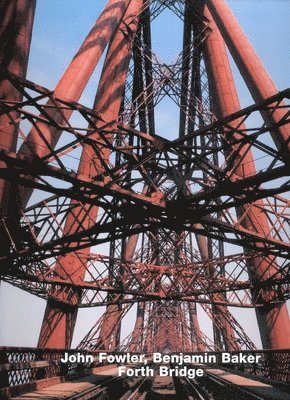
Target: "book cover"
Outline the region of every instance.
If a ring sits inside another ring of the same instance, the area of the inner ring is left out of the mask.
[[[82,2],[75,0],[1,0],[0,5],[0,228],[1,239],[0,398],[190,399],[289,399],[290,324],[288,310],[289,304],[290,205],[289,190],[290,136],[289,90],[289,2],[281,0],[87,0]]]

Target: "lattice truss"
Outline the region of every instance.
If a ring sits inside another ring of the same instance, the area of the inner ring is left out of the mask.
[[[216,105],[217,98],[214,94],[208,42],[215,33],[208,17],[201,12],[202,1],[145,1],[139,11],[124,18],[109,48],[93,110],[58,96],[55,91],[51,91],[3,70],[4,77],[22,97],[21,101],[1,100],[2,126],[17,129],[18,141],[17,152],[0,151],[0,177],[6,181],[9,208],[1,222],[1,232],[7,251],[1,251],[1,267],[4,280],[45,299],[53,300],[61,307],[89,307],[107,305],[107,311],[80,344],[80,348],[185,351],[255,347],[227,307],[261,308],[282,304],[289,296],[290,237],[289,162],[288,144],[277,140],[280,130],[289,128],[289,88],[247,108],[223,115]],[[167,6],[184,22],[183,50],[172,64],[163,63],[151,48],[150,24]],[[180,126],[174,140],[169,140],[166,132],[156,132],[155,121],[158,116],[154,108],[164,97],[171,98],[180,109]],[[123,317],[136,302],[138,309],[134,331],[119,345],[120,327]],[[214,322],[214,343],[199,329],[196,312],[198,302]],[[119,88],[113,86],[110,68],[114,63],[109,55],[119,46],[123,48]],[[110,113],[104,106],[110,108],[115,100],[118,105]],[[104,324],[114,321],[104,335]],[[110,96],[116,90],[114,101]]]

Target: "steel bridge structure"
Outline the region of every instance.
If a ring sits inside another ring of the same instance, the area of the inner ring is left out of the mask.
[[[290,242],[290,116],[289,107],[290,89],[278,90],[226,2],[222,0],[109,0],[54,89],[48,89],[26,79],[36,0],[1,0],[0,5],[1,26],[0,31],[0,188],[1,280],[46,300],[46,307],[35,353],[41,350],[51,355],[54,349],[71,349],[79,308],[105,306],[105,311],[77,346],[78,351],[134,352],[150,354],[154,352],[219,352],[258,351],[249,332],[232,312],[233,307],[255,310],[263,350],[271,354],[283,354],[285,376],[290,345],[290,323],[286,303],[289,298]],[[170,65],[160,60],[152,45],[151,22],[161,17],[167,8],[183,23],[183,49]],[[178,108],[179,132],[157,132],[158,106],[164,98],[172,100]],[[81,105],[79,99],[102,56],[104,60],[92,109]],[[251,106],[242,109],[231,64],[236,65],[253,99]],[[200,310],[212,320],[212,338],[204,332]],[[121,335],[126,314],[134,320],[134,327],[125,338]],[[17,374],[16,384],[24,383]]]

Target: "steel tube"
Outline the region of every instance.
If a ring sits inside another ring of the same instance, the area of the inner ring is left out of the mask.
[[[36,6],[36,0],[3,0],[0,5],[1,24],[0,27],[0,62],[1,68],[5,69],[12,73],[25,78],[27,70],[31,40],[35,10]],[[1,150],[16,152],[18,133],[18,124],[17,122],[19,114],[15,111],[0,116],[0,144]],[[20,92],[5,79],[0,78],[0,98],[3,100],[21,102],[22,96]],[[11,185],[0,179],[0,214],[5,217],[11,205],[10,202],[13,198],[11,191]]]
[[[58,83],[54,91],[55,97],[70,101],[78,101],[102,55],[111,38],[115,33],[129,5],[131,0],[109,0],[103,11],[97,20],[94,26],[87,36]],[[55,127],[46,125],[45,123],[39,122],[36,127],[32,128],[25,141],[21,146],[18,152],[19,155],[24,155],[27,157],[42,157],[48,154],[51,148],[55,147],[60,137],[62,132]],[[65,120],[69,119],[73,111],[72,109],[60,111],[56,109],[46,111],[59,124],[65,123]],[[21,197],[22,207],[25,207],[33,191],[31,188],[21,188]],[[43,137],[39,136],[38,129],[42,132]]]
[[[206,41],[205,46],[206,65],[213,92],[215,109],[217,116],[222,118],[227,116],[240,110],[240,104],[224,41],[212,16],[207,7],[205,7],[204,15],[210,22],[210,26],[212,30]],[[264,348],[288,348],[290,345],[290,322],[285,302],[282,302],[279,306],[270,306],[266,304],[264,308],[256,310],[257,317],[262,341]],[[241,222],[241,226],[254,231],[266,237],[271,234],[267,218],[260,207],[245,206],[236,211],[239,215],[245,215]],[[239,153],[242,160],[235,169],[236,175],[241,178],[245,178],[250,176],[256,174],[256,170],[252,153],[249,148]],[[260,276],[267,278],[277,271],[273,266],[276,262],[271,258],[259,258],[255,257],[252,261],[254,267],[257,272],[255,279]],[[235,124],[240,129],[246,129],[238,120]],[[256,204],[263,207],[263,202],[259,200]]]
[[[132,49],[132,42],[123,32],[128,24],[132,32],[136,31],[138,26],[138,20],[136,17],[140,12],[143,0],[139,0],[130,3],[124,17],[124,21],[120,26],[113,38],[110,44],[104,65],[93,108],[100,112],[104,120],[115,120],[118,116],[120,110],[123,92]],[[42,326],[39,341],[43,347],[56,347],[63,348],[66,342],[71,342],[73,331],[72,329],[68,330],[65,324],[60,325],[50,336],[44,334],[47,330],[47,326],[52,316],[57,312],[48,301],[45,317]],[[84,207],[77,206],[72,213],[70,213],[65,223],[64,234],[68,234],[74,232],[80,228],[85,230],[96,223],[98,212],[98,207],[85,205]],[[62,276],[66,276],[74,280],[74,282],[82,280],[87,269],[77,251],[62,257],[58,261],[56,271]],[[78,176],[84,176],[88,179],[103,172],[103,166],[100,160],[94,157],[93,148],[84,146],[78,170]],[[108,312],[109,316],[105,321],[101,331],[106,346],[109,337],[108,330],[111,330],[114,318],[119,315],[119,307],[115,305],[110,305]],[[64,316],[70,320],[77,311],[74,308],[73,311],[66,313]],[[103,153],[103,159],[108,161],[109,152],[106,148]],[[87,248],[82,251],[82,254],[89,254],[91,248]],[[42,341],[45,337],[45,343]]]
[[[214,322],[216,328],[222,333],[224,341],[228,351],[240,350],[235,339],[234,330],[232,326],[228,322],[225,316],[228,312],[227,306],[216,305],[212,308],[213,320],[219,321],[221,326],[219,326]],[[199,250],[202,260],[207,261],[209,258],[209,254],[207,242],[207,238],[196,233],[196,239]],[[220,300],[223,294],[213,294],[213,300]],[[212,271],[208,270],[209,278]]]
[[[227,4],[225,0],[207,0],[208,7],[226,43],[235,62],[238,67],[255,102],[260,102],[276,94],[278,90],[264,66],[249,41]],[[284,125],[272,131],[272,136],[278,148],[281,148],[285,156],[287,163],[289,158],[290,142],[289,144],[290,129],[289,125]],[[282,109],[278,109],[271,115],[265,111],[262,116],[267,124],[276,123],[282,119],[287,112]]]

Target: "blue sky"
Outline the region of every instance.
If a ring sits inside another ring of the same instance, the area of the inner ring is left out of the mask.
[[[74,55],[105,4],[105,0],[38,0],[28,73],[28,79],[48,88],[53,89],[64,70]],[[227,0],[253,45],[280,90],[284,89],[289,86],[289,47],[290,27],[289,20],[290,0]],[[11,287],[4,283],[0,286],[0,324],[0,344],[5,345],[35,346],[45,306],[45,302],[35,297]],[[153,37],[154,51],[166,62],[173,60],[180,50],[182,39],[182,26],[174,14],[167,12],[153,23]],[[172,102],[164,102],[158,113],[162,116],[158,123],[158,133],[169,128],[172,135],[177,134],[178,120],[174,112],[176,109]],[[84,335],[102,310],[90,310],[81,311],[74,343],[76,344]],[[95,91],[101,69],[99,65],[80,101],[87,106],[92,106]],[[259,344],[253,313],[249,316],[248,311],[239,310],[234,312],[243,325],[253,324],[254,340]],[[251,105],[251,98],[236,69],[234,68],[242,106]]]

